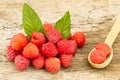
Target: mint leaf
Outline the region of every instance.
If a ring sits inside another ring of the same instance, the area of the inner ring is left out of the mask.
[[[23,25],[25,33],[26,33],[29,38],[30,38],[30,37],[33,31],[34,32],[35,31],[44,33],[44,31],[42,23],[37,14],[28,4],[24,3],[23,7],[22,20]]]
[[[63,38],[69,39],[68,38],[70,35],[70,28],[71,30],[70,26],[71,24],[70,15],[69,11],[67,11],[64,16],[55,23],[55,28],[61,32]]]

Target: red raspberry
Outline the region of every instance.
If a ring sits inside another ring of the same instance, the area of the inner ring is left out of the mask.
[[[43,34],[39,32],[34,32],[32,33],[31,42],[33,43],[37,46],[42,46],[45,42],[46,40],[44,34]]]
[[[61,67],[60,60],[58,58],[54,57],[49,57],[51,58],[47,58],[45,62],[45,68],[49,71],[53,73],[55,73],[59,71]]]
[[[19,34],[14,35],[11,40],[11,45],[14,50],[20,50],[20,51],[27,45],[28,41],[27,37],[23,34],[21,33],[17,33]]]
[[[109,45],[105,44],[107,43],[102,42],[98,44],[97,43],[96,48],[97,50],[101,50],[105,52],[105,56],[108,57],[109,56],[111,52],[111,47],[110,49]]]
[[[44,27],[45,32],[46,32],[51,29],[53,29],[53,28],[52,24],[46,23],[45,22]]]
[[[15,58],[15,65],[18,70],[24,70],[29,66],[30,62],[30,60],[25,57],[21,55],[17,55]]]
[[[53,57],[57,55],[58,51],[56,47],[52,42],[47,42],[49,43],[43,44],[42,49],[42,53],[47,57]]]
[[[75,43],[73,41],[64,39],[62,40],[60,40],[57,44],[57,48],[59,53],[62,54],[70,54],[68,55],[73,54],[74,55],[75,54],[77,49]]]
[[[93,63],[98,64],[102,63],[106,60],[106,56],[103,54],[106,54],[102,51],[100,50],[96,50],[95,48],[95,50],[91,52],[90,59]]]
[[[6,52],[6,57],[7,57],[9,61],[14,61],[15,57],[19,54],[20,54],[20,52],[15,50],[10,46],[8,46]]]
[[[57,30],[55,29],[49,29],[51,30],[47,31],[46,36],[49,41],[50,42],[57,43],[62,37],[61,33]]]
[[[36,58],[39,54],[39,50],[36,45],[32,43],[28,43],[26,47],[25,45],[25,48],[24,48],[22,53],[25,57],[30,58]]]
[[[73,33],[75,34],[71,36],[71,40],[75,40],[77,44],[78,47],[82,47],[85,43],[86,39],[84,33],[80,32],[75,32],[77,33]]]
[[[61,54],[60,58],[61,64],[63,67],[69,67],[72,63],[72,61],[73,55]]]
[[[33,59],[32,62],[32,63],[34,67],[39,69],[43,68],[45,61],[45,59],[43,55],[41,54],[39,54],[39,56]]]

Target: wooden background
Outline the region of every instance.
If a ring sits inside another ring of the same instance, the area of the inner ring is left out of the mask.
[[[120,33],[118,36],[113,45],[114,55],[113,59],[110,65],[107,67],[103,69],[95,69],[88,64],[87,58],[89,51],[93,48],[94,48],[97,43],[104,41],[115,20],[116,16],[120,14],[120,1],[118,0],[0,0],[0,80],[120,80]],[[10,62],[7,60],[5,55],[6,51],[6,46],[9,44],[11,37],[15,34],[19,32],[24,32],[22,26],[21,15],[22,17],[22,7],[24,2],[28,3],[29,4],[33,7],[40,17],[43,23],[44,22],[55,23],[56,21],[64,15],[65,11],[69,10],[71,14],[72,26],[72,30],[71,32],[73,33],[77,31],[81,31],[85,33],[87,38],[87,40],[85,46],[77,50],[77,53],[73,60],[72,66],[68,68],[62,68],[58,73],[54,74],[52,74],[43,69],[36,69],[31,66],[27,69],[23,71],[19,71],[15,69],[14,63]]]

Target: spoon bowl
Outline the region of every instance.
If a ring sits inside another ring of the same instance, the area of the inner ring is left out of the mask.
[[[90,59],[91,52],[95,50],[95,48],[91,50],[88,56],[88,60],[91,65],[95,68],[104,68],[109,65],[111,61],[113,56],[113,51],[111,47],[111,53],[110,54],[103,63],[99,64],[97,64],[93,63]]]

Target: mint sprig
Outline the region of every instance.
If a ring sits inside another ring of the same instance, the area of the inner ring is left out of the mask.
[[[61,32],[63,38],[68,39],[70,35],[70,33],[71,27],[70,29],[71,23],[70,15],[69,11],[67,11],[64,16],[55,23],[55,28]]]
[[[37,32],[45,33],[44,30],[42,23],[38,15],[37,14],[28,4],[24,3],[23,7],[22,18],[23,27],[25,32],[30,39],[32,33],[36,31]],[[56,22],[54,27],[61,32],[63,38],[68,39],[70,35],[71,26],[70,28],[71,25],[70,14],[68,10],[63,17]]]
[[[23,27],[25,32],[29,38],[30,38],[30,37],[33,31],[34,32],[35,31],[44,33],[44,30],[41,20],[40,20],[38,15],[37,14],[28,4],[24,3],[23,7],[22,18]]]

